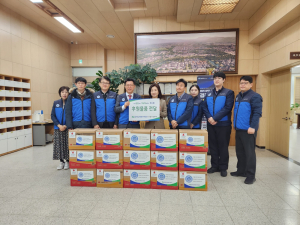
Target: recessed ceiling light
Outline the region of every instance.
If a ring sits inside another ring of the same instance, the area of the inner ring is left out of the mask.
[[[54,18],[69,29],[73,32],[76,33],[80,33],[82,32],[67,20],[63,17],[54,17]]]
[[[43,3],[43,1],[41,0],[30,0],[31,2],[36,3]]]
[[[106,35],[107,38],[114,38],[116,36],[112,35]]]
[[[239,2],[239,0],[203,0],[199,15],[200,14],[214,14],[227,13],[231,13]]]

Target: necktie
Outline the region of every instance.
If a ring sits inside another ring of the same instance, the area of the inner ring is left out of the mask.
[[[132,95],[128,95],[130,101]]]

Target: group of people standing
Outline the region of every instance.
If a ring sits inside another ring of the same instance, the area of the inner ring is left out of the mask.
[[[262,99],[260,95],[252,90],[253,82],[251,76],[243,76],[240,80],[240,88],[241,92],[235,97],[233,91],[222,87],[227,77],[223,72],[218,72],[213,75],[215,88],[208,93],[204,99],[200,98],[200,89],[198,85],[192,85],[190,88],[190,94],[185,93],[187,82],[183,79],[179,79],[176,83],[176,94],[169,99],[168,106],[162,96],[160,86],[154,82],[149,88],[149,98],[156,98],[160,99],[160,121],[146,121],[145,129],[165,129],[164,121],[164,117],[168,118],[170,129],[201,129],[202,118],[204,114],[207,119],[208,140],[211,156],[211,163],[212,167],[208,169],[208,173],[220,172],[221,176],[226,177],[227,173],[229,158],[228,148],[229,144],[232,124],[231,117],[233,105],[235,104],[234,111],[233,125],[236,131],[236,152],[238,160],[237,167],[237,171],[230,174],[233,176],[241,176],[246,177],[245,184],[252,184],[255,180],[256,159],[255,150],[255,143],[259,122],[262,112]],[[99,83],[101,90],[95,93],[92,89],[86,88],[87,82],[84,78],[80,77],[75,80],[76,88],[69,88],[64,86],[59,89],[59,94],[61,99],[54,102],[51,115],[55,127],[54,138],[54,148],[53,159],[61,161],[57,169],[69,169],[68,142],[68,130],[79,128],[97,128],[95,129],[108,128],[120,129],[129,128],[140,128],[140,121],[129,121],[129,100],[134,99],[141,99],[142,97],[134,92],[135,86],[135,80],[131,78],[127,78],[124,83],[125,93],[119,95],[109,90],[111,81],[106,75],[100,78]]]

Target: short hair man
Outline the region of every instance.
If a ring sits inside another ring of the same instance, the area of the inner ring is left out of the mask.
[[[134,99],[141,99],[141,96],[135,93],[133,93],[136,86],[135,85],[135,80],[132,78],[127,78],[125,81],[124,85],[126,92],[118,96],[114,110],[115,112],[119,114],[118,119],[119,128],[121,129],[126,128],[140,128],[140,126],[139,121],[129,121],[129,109],[128,107],[130,104],[129,100]]]
[[[185,94],[185,89],[187,86],[187,82],[183,79],[179,79],[176,83],[176,95],[172,96],[169,101],[167,110],[170,129],[190,129],[190,126],[193,108],[193,100],[192,96],[186,93]]]
[[[94,100],[91,105],[92,109],[91,108],[92,124],[95,129],[104,128],[117,128],[118,123],[118,119],[115,112],[114,113],[114,109],[116,102],[116,100],[118,95],[114,92],[109,90],[111,82],[110,78],[106,76],[104,76],[99,79],[99,85],[101,89],[101,90],[95,93],[94,94]]]
[[[234,111],[234,127],[236,130],[236,153],[238,161],[237,164],[237,171],[230,174],[233,176],[239,176],[246,177],[244,184],[252,184],[256,181],[255,177],[256,169],[256,156],[255,152],[256,140],[257,133],[259,126],[259,120],[262,115],[262,99],[261,95],[255,92],[251,89],[253,85],[253,81],[252,77],[248,76],[244,76],[240,78],[240,88],[241,92],[236,96]]]

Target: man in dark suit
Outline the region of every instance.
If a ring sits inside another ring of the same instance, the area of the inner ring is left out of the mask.
[[[118,124],[119,124],[118,128],[120,129],[129,128],[135,128],[139,129],[140,127],[139,121],[129,121],[129,107],[128,107],[130,103],[129,100],[134,99],[141,99],[141,96],[135,93],[133,93],[135,88],[135,80],[131,78],[127,78],[124,83],[126,92],[118,96],[117,99],[114,110],[118,115],[119,120]]]

